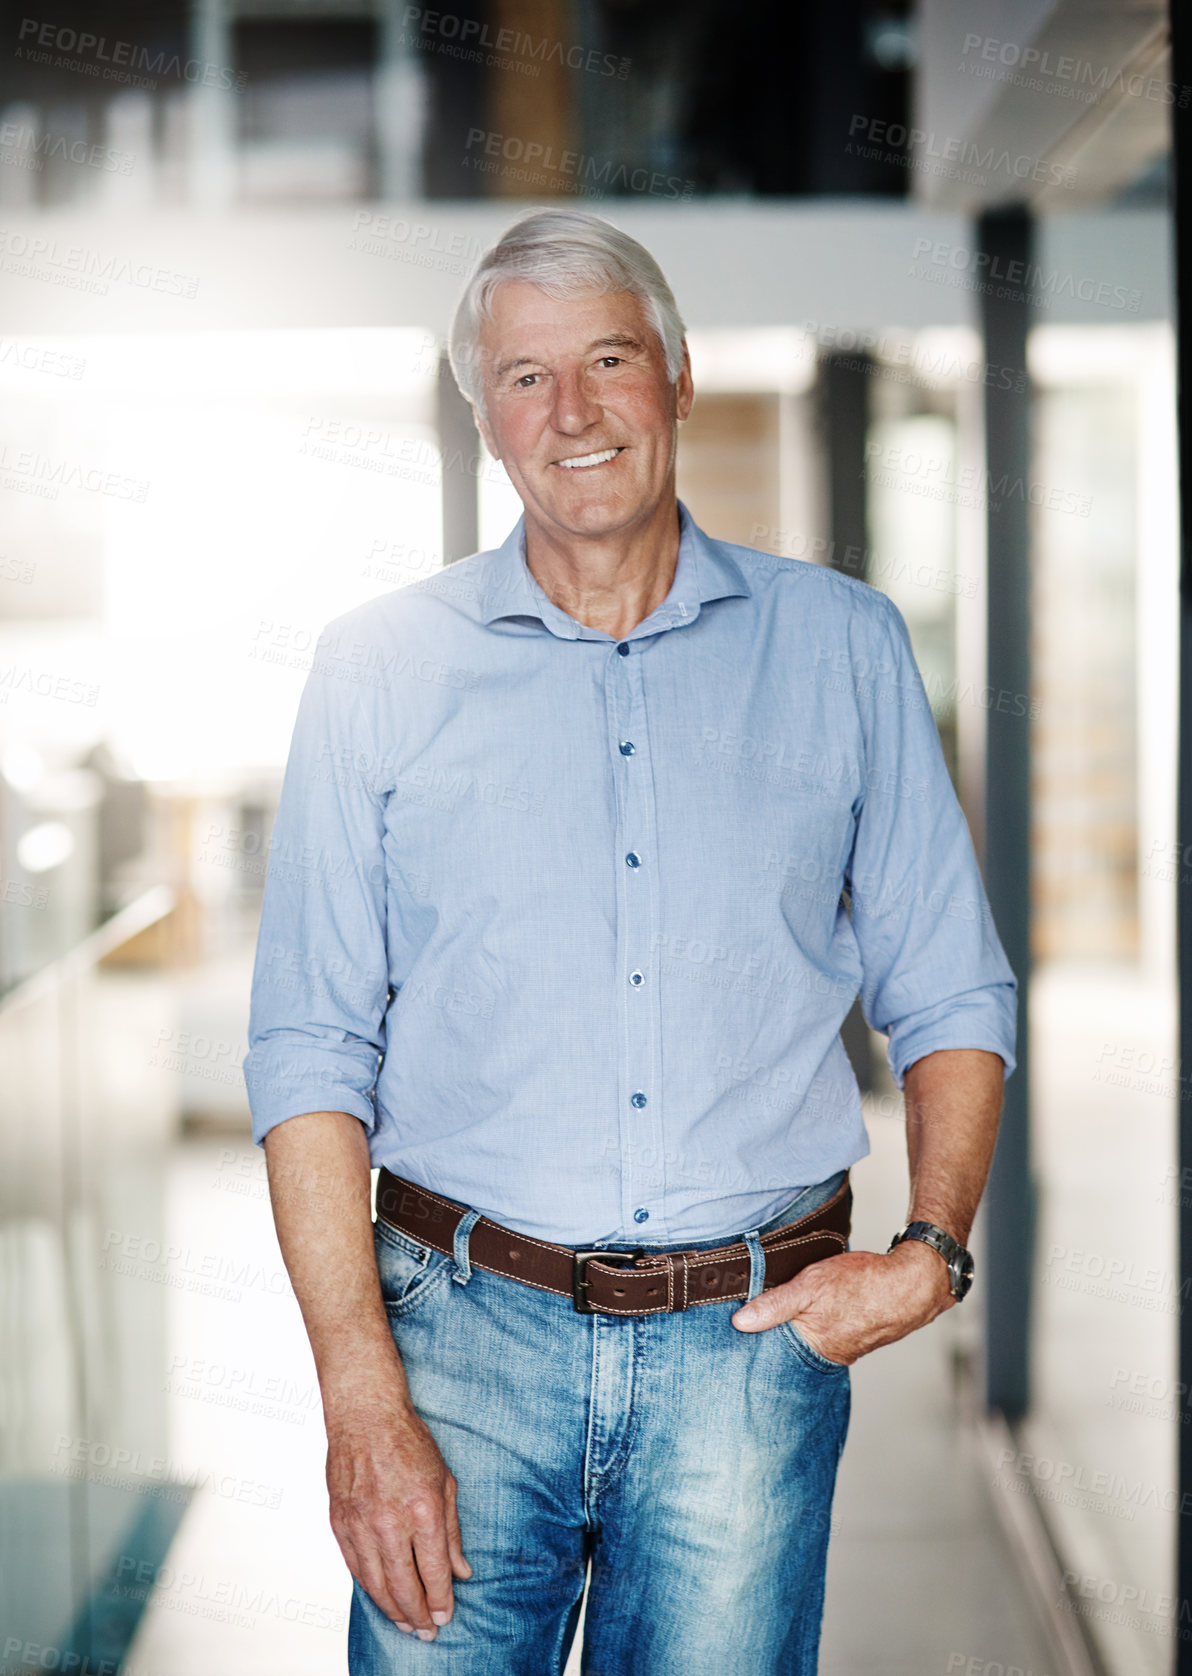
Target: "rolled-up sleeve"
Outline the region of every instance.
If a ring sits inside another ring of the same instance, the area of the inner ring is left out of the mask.
[[[247,1056],[243,1065],[256,1143],[284,1119],[311,1111],[345,1111],[359,1118],[371,1133],[375,1123],[374,1089],[383,1052],[388,983],[383,800],[374,793],[377,757],[361,696],[351,683],[316,662],[302,691],[272,836],[251,993]]]
[[[861,1006],[868,1024],[888,1036],[888,1061],[899,1088],[910,1064],[940,1049],[977,1048],[1000,1054],[1008,1078],[1015,1066],[1017,984],[996,932],[965,818],[951,784],[932,713],[901,614],[885,595],[875,594],[867,611],[853,613],[853,670],[865,746],[864,785],[848,870],[854,931],[862,961]]]

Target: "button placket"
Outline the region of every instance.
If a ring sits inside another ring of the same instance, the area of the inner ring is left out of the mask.
[[[655,868],[656,823],[642,672],[645,662],[640,650],[621,642],[607,662],[609,750],[617,783],[618,922],[617,947],[622,1035],[620,1110],[622,1225],[628,1227],[661,1214],[662,1115],[658,1081],[660,1053],[657,985],[651,981],[650,963],[656,940],[658,884]]]

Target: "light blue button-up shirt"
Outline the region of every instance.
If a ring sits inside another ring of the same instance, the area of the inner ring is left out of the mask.
[[[858,990],[868,1023],[886,1034],[893,1076],[934,1049],[986,1048],[1014,1069],[1015,981],[998,939],[901,614],[883,593],[830,570],[708,538],[681,504],[678,562],[668,597],[619,643],[553,605],[526,565],[523,519],[503,544],[344,614],[324,630],[300,703],[272,841],[253,983],[246,1075],[256,1140],[294,1114],[342,1109],[366,1125],[373,1161],[527,1234],[571,1245],[634,1237],[671,1241],[725,1236],[767,1221],[802,1188],[854,1163],[869,1150],[858,1091],[838,1030]]]

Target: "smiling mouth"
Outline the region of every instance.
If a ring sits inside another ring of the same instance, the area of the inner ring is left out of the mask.
[[[582,456],[573,457],[553,462],[559,466],[570,470],[585,469],[602,465],[609,462],[624,450],[621,446],[612,448]]]

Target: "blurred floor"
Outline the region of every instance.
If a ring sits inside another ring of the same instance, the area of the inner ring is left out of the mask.
[[[175,1269],[212,1278],[192,1288],[173,1289],[164,1380],[170,1412],[170,1460],[178,1471],[198,1474],[201,1483],[154,1587],[122,1674],[139,1676],[328,1676],[343,1669],[350,1581],[327,1523],[322,1416],[312,1359],[274,1234],[267,1199],[263,1153],[240,1137],[185,1140],[176,1149],[168,1190],[169,1240],[184,1254]]]
[[[1020,1670],[1024,1676],[1043,1676],[1053,1669],[1042,1627],[1020,1579],[991,1502],[990,1475],[970,1427],[963,1424],[955,1370],[958,1354],[978,1337],[979,1320],[964,1306],[949,1312],[930,1327],[865,1359],[853,1369],[853,1411],[835,1499],[820,1676],[949,1676],[950,1672]],[[898,1119],[876,1116],[868,1120],[873,1152],[854,1171],[854,1245],[881,1251],[905,1218],[907,1186],[904,1127]]]
[[[272,1232],[261,1153],[238,1136],[182,1141],[173,1156],[168,1209],[170,1238],[182,1249],[184,1270],[218,1277],[208,1288],[173,1288],[167,1369],[172,1461],[199,1474],[201,1484],[157,1580],[126,1666],[132,1676],[339,1676],[343,1669],[349,1582],[326,1521],[321,1414],[312,1361]],[[954,1311],[927,1331],[875,1355],[854,1370],[854,1411],[835,1507],[821,1676],[934,1676],[995,1662],[1041,1676],[1050,1668],[1037,1626],[999,1532],[976,1451],[960,1422],[951,1373],[958,1336],[971,1336],[975,1320]],[[873,1153],[855,1172],[858,1244],[881,1250],[902,1217],[906,1192],[902,1124],[889,1116],[871,1118]]]

